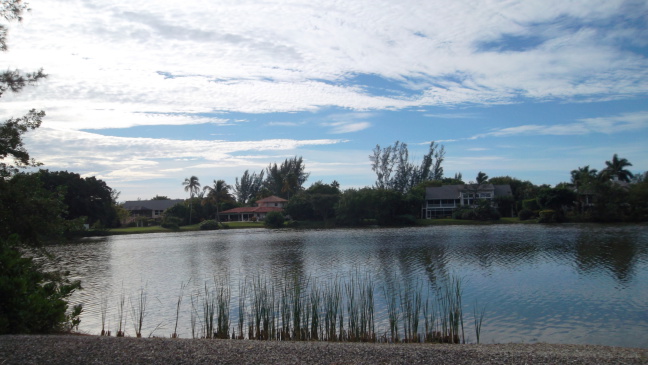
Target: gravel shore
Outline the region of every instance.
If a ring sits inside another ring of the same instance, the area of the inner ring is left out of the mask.
[[[324,342],[278,342],[235,340],[207,340],[156,338],[123,338],[92,336],[58,335],[8,335],[0,337],[0,364],[648,364],[648,350],[644,349],[599,346],[532,344],[472,345],[400,344],[330,343]]]

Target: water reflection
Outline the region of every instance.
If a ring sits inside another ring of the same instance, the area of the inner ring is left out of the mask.
[[[81,328],[91,333],[100,332],[100,304],[105,297],[109,302],[108,317],[112,324],[116,323],[116,303],[120,295],[130,296],[144,286],[149,293],[150,317],[146,320],[152,327],[175,320],[175,306],[181,284],[191,280],[192,285],[184,302],[186,306],[180,318],[182,337],[190,337],[191,298],[198,300],[200,291],[217,281],[228,280],[232,293],[232,319],[236,319],[239,284],[256,277],[270,280],[279,287],[285,279],[325,283],[335,278],[344,278],[355,272],[368,275],[376,286],[377,315],[385,315],[383,292],[423,285],[432,292],[442,279],[454,274],[464,278],[464,312],[471,313],[475,301],[486,304],[488,308],[483,327],[482,338],[485,342],[535,342],[597,343],[648,347],[648,262],[648,226],[608,226],[573,225],[547,226],[498,225],[494,226],[458,226],[393,229],[361,229],[316,231],[268,230],[262,229],[112,237],[53,247],[51,251],[81,280],[84,288],[72,299],[85,304]],[[171,334],[163,325],[160,335]]]
[[[628,234],[619,234],[605,239],[598,237],[594,237],[590,234],[579,233],[575,247],[576,266],[585,274],[597,274],[601,272],[607,272],[615,277],[620,284],[627,284],[632,280],[639,257],[639,250],[637,242],[637,237],[632,237]]]

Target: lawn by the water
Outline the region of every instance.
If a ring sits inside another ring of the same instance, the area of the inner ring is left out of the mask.
[[[175,232],[198,231],[201,229],[199,224],[181,226],[179,230],[168,229],[160,226],[140,227],[133,227],[109,229],[107,232],[109,235],[130,234],[155,233],[166,232]],[[255,228],[260,228],[264,227],[263,222],[229,222],[225,223],[226,229]]]
[[[461,220],[448,218],[446,219],[419,219],[416,223],[420,226],[449,225],[480,225],[503,224],[530,224],[537,223],[537,220],[533,220],[521,221],[517,218],[504,218],[494,221],[485,221]],[[181,226],[179,230],[168,229],[160,226],[140,227],[117,228],[107,230],[107,235],[134,234],[172,232],[177,232],[200,231],[199,224]],[[222,229],[264,228],[263,222],[228,222],[223,224],[226,228]],[[306,229],[311,229],[334,228],[334,224],[322,222],[299,222],[291,227]]]

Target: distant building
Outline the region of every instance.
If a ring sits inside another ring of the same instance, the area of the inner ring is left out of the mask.
[[[275,196],[271,196],[266,198],[258,200],[254,207],[239,207],[224,211],[219,213],[220,219],[228,221],[241,221],[260,220],[264,220],[267,213],[275,211],[282,212],[288,202],[288,200]]]
[[[430,187],[426,188],[426,195],[422,210],[422,217],[426,219],[446,217],[451,216],[454,211],[463,206],[474,206],[478,200],[490,200],[493,207],[497,207],[494,198],[504,196],[513,196],[510,185],[476,184],[463,184],[461,185],[447,185],[439,187]]]
[[[123,207],[130,212],[131,221],[135,217],[159,218],[165,210],[179,203],[185,202],[181,199],[177,199],[175,200],[149,200],[127,201],[124,203]]]

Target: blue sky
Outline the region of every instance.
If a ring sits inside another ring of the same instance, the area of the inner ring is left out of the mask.
[[[51,170],[66,170],[96,176],[121,192],[121,200],[148,199],[157,194],[177,198],[186,196],[180,182],[194,174],[206,185],[219,178],[231,184],[247,170],[259,172],[270,163],[302,155],[311,177],[307,183],[337,180],[343,188],[370,186],[376,181],[367,158],[375,146],[406,142],[414,161],[422,156],[431,140],[446,146],[445,174],[450,177],[459,171],[468,182],[481,170],[492,177],[507,175],[541,184],[568,181],[570,170],[587,165],[600,170],[615,152],[632,163],[632,172],[648,171],[648,3],[644,1],[327,1],[315,4],[311,1],[174,1],[98,0],[33,0],[23,23],[10,26],[9,52],[1,55],[6,68],[45,69],[50,78],[20,94],[3,96],[0,111],[3,117],[19,115],[32,108],[41,108],[48,114],[41,128],[26,137],[28,151]]]

